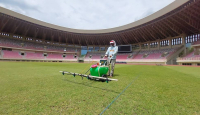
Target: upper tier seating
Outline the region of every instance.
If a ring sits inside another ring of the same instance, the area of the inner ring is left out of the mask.
[[[6,39],[0,38],[0,46],[12,47],[21,48],[21,41],[13,39],[8,39],[10,38]]]
[[[24,48],[29,49],[42,50],[44,50],[44,46],[42,44],[38,44],[30,42],[26,42],[25,44],[24,42]]]
[[[36,50],[45,50],[45,46],[46,46],[46,50],[49,51],[61,51],[63,52],[66,47],[66,52],[76,52],[80,50],[78,48],[77,50],[74,48],[62,46],[51,45],[44,43],[40,43],[28,41],[23,41],[19,39],[2,38],[1,38],[0,39],[0,46],[8,47],[21,48]],[[22,45],[23,44],[25,45]]]

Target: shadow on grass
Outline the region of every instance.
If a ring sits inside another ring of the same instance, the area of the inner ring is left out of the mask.
[[[113,77],[119,76],[119,74],[114,74]]]
[[[88,87],[97,89],[101,90],[105,90],[106,91],[115,93],[119,94],[121,92],[117,92],[113,90],[103,88],[99,87],[92,86],[88,84],[80,83],[72,81],[67,79],[62,79],[65,81],[79,85],[85,86]],[[97,81],[93,81],[91,80],[92,83],[91,84],[95,82],[100,82],[105,83],[107,82]]]

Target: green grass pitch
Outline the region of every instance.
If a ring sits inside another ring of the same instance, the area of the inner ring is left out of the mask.
[[[0,114],[17,114],[21,115],[26,114],[83,114],[96,115],[101,113],[123,90],[125,88],[139,75],[139,76],[127,90],[104,112],[105,115],[124,114],[134,115],[135,114],[151,114],[155,115],[158,114],[162,115],[169,114],[178,115],[176,114],[194,115],[200,114],[200,67],[167,66],[132,65],[124,65],[116,64],[114,79],[118,79],[119,81],[113,81],[108,83],[88,80],[85,77],[82,81],[82,78],[78,76],[74,77],[69,75],[63,75],[58,71],[68,71],[72,72],[83,73],[87,71],[91,64],[87,63],[83,64],[75,63],[52,63],[30,62],[0,62]]]

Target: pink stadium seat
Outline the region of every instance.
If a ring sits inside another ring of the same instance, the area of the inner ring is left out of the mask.
[[[175,51],[176,53],[177,48],[173,49],[165,49],[157,50],[147,51],[143,51],[139,52],[136,56],[134,56],[133,60],[136,59],[153,59],[151,60],[160,59],[165,59],[169,56],[173,54]],[[164,57],[162,57],[162,55],[164,52],[168,52],[168,54]],[[146,54],[148,55],[146,57],[142,57]]]
[[[134,59],[143,59],[143,54],[139,54],[137,55],[136,55]]]
[[[149,54],[145,59],[157,59],[161,58],[162,53],[151,53],[153,54]]]
[[[101,55],[99,54],[95,54],[97,55],[93,55],[92,58],[93,59],[100,59],[101,57]]]
[[[127,59],[130,54],[117,54],[116,58],[117,62],[119,59],[119,61],[123,60],[127,60]]]
[[[62,54],[48,54],[46,58],[47,59],[63,59]]]
[[[101,58],[101,55],[105,55],[103,54],[96,53],[90,52],[88,52],[85,57],[86,60],[91,59],[98,60],[102,59]],[[92,57],[90,58],[90,54]]]
[[[27,52],[26,55],[26,59],[45,59],[45,56],[44,58],[43,53],[37,53],[31,52]]]
[[[21,48],[21,41],[13,39],[7,38],[0,38],[0,46],[13,47],[17,48]]]
[[[75,59],[73,54],[67,54],[65,58],[66,59]]]
[[[76,49],[69,47],[67,48],[64,46],[59,46],[51,45],[40,43],[28,41],[23,41],[19,39],[2,38],[0,38],[0,39],[0,46],[11,47],[17,48],[21,48],[35,50],[45,50],[44,47],[45,45],[46,47],[46,51],[56,51],[63,52],[65,48],[66,48],[66,52],[77,52]],[[22,44],[23,42],[24,46],[22,48]]]
[[[5,51],[4,49],[3,54],[3,58],[14,59],[22,59],[23,57],[18,53],[20,52],[14,51]]]
[[[192,44],[192,45],[196,45],[200,44],[200,40],[197,41]]]
[[[190,53],[186,56],[183,58],[190,58],[194,56],[194,51]]]

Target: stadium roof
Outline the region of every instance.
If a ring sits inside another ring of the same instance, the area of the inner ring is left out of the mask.
[[[108,45],[110,40],[115,40],[119,44],[123,45],[124,44],[135,44],[140,43],[165,39],[171,37],[179,36],[183,34],[189,35],[199,33],[200,29],[200,0],[177,0],[172,3],[166,7],[155,13],[147,17],[135,22],[122,26],[114,28],[109,29],[95,30],[82,30],[66,28],[40,21],[26,16],[9,10],[4,8],[0,7],[0,32],[4,32],[12,34],[17,35],[39,39],[43,41],[47,40],[48,41],[64,43],[84,46],[87,45]]]

